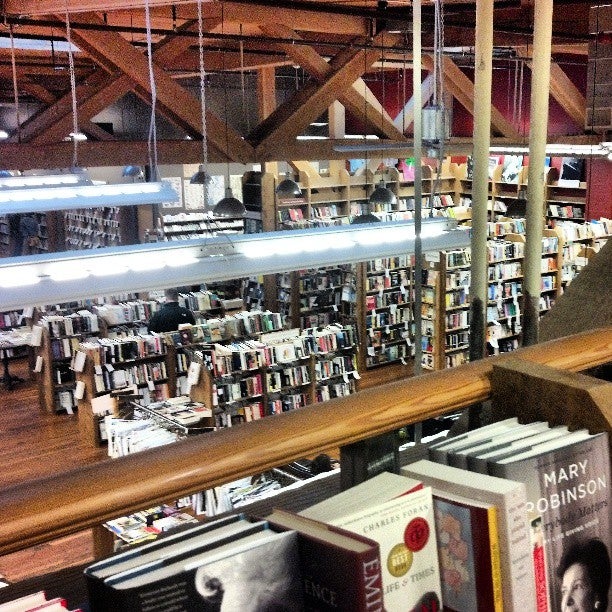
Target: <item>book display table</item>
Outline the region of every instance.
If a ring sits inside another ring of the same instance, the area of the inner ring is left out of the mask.
[[[0,332],[0,355],[2,359],[3,368],[3,372],[1,381],[4,388],[8,390],[12,389],[14,384],[25,380],[15,375],[10,374],[9,367],[9,360],[14,348],[30,345],[31,330],[26,331],[18,330],[13,330],[4,332]]]

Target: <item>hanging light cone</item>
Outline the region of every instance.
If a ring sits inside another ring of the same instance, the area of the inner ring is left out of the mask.
[[[225,193],[225,197],[218,202],[213,209],[213,214],[217,216],[228,217],[243,217],[246,211],[242,202],[233,196],[233,193],[231,187],[227,187]]]
[[[275,190],[276,193],[279,198],[290,198],[301,197],[302,193],[300,187],[296,181],[292,178],[290,173],[288,171],[285,178],[277,186]]]
[[[381,219],[375,215],[371,212],[367,212],[359,215],[354,218],[351,222],[351,224],[361,224],[381,222]]]
[[[191,177],[190,182],[192,184],[196,184],[207,185],[211,183],[212,177],[208,173],[205,168],[204,164],[200,164],[197,172]]]
[[[143,171],[141,167],[136,165],[127,165],[123,168],[122,175],[123,177],[138,178],[142,178],[144,175]]]
[[[381,179],[379,183],[374,190],[370,196],[369,201],[371,205],[390,206],[394,205],[396,202],[396,196],[390,189],[386,187],[385,181]]]

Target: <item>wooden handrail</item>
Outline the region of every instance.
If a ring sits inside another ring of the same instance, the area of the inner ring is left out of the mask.
[[[337,447],[460,409],[488,398],[491,391],[490,376],[494,364],[502,362],[508,355],[501,355],[455,368],[398,381],[361,391],[353,395],[210,434],[186,439],[171,445],[146,451],[117,460],[110,460],[11,487],[0,492],[0,554],[5,554],[95,526],[111,518],[269,469],[332,447]],[[543,364],[563,370],[577,372],[612,361],[612,326],[537,345],[511,353],[512,357]]]

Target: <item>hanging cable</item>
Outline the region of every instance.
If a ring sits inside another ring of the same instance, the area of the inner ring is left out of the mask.
[[[158,172],[157,147],[156,112],[156,98],[157,98],[154,74],[152,52],[151,27],[149,0],[145,0],[145,12],[148,64],[151,95],[151,110],[148,140],[148,149],[149,163],[151,170],[151,177],[153,181],[159,180]]]
[[[21,125],[19,101],[18,88],[16,65],[14,41],[13,36],[13,26],[11,25],[9,30],[10,34],[11,52],[11,62],[12,70],[13,88],[17,127],[16,128],[17,142],[21,144]]]
[[[78,147],[79,133],[77,109],[76,86],[76,82],[74,64],[74,60],[72,50],[72,45],[70,20],[67,0],[65,5],[66,13],[66,37],[68,48],[68,52],[69,72],[71,92],[72,102],[72,109],[73,129],[71,134],[73,145],[73,151],[72,168],[78,168]]]
[[[242,107],[243,117],[246,122],[246,133],[248,134],[250,131],[250,122],[245,92],[245,74],[244,51],[244,42],[242,39],[242,30],[243,26],[240,23],[240,34],[241,38],[239,43],[240,61],[241,88],[242,96]]]

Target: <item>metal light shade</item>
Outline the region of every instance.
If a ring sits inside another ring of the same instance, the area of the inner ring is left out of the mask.
[[[190,182],[192,184],[196,184],[207,185],[211,183],[212,178],[206,170],[204,165],[200,164],[197,172],[191,177]]]
[[[292,179],[290,173],[287,173],[286,178],[281,181],[277,186],[275,192],[279,198],[290,198],[301,197],[302,193],[300,187],[296,181]]]
[[[213,214],[217,216],[228,217],[243,217],[246,211],[242,202],[233,196],[233,193],[231,187],[226,187],[225,197],[218,202],[213,209]]]
[[[381,219],[379,218],[371,212],[369,212],[356,216],[351,222],[351,224],[361,224],[381,222]]]
[[[123,177],[140,178],[144,177],[144,173],[141,167],[136,165],[128,165],[123,168],[122,175]]]
[[[386,187],[385,181],[381,179],[381,180],[374,190],[370,196],[369,201],[371,205],[391,206],[396,203],[396,196],[390,189]]]

